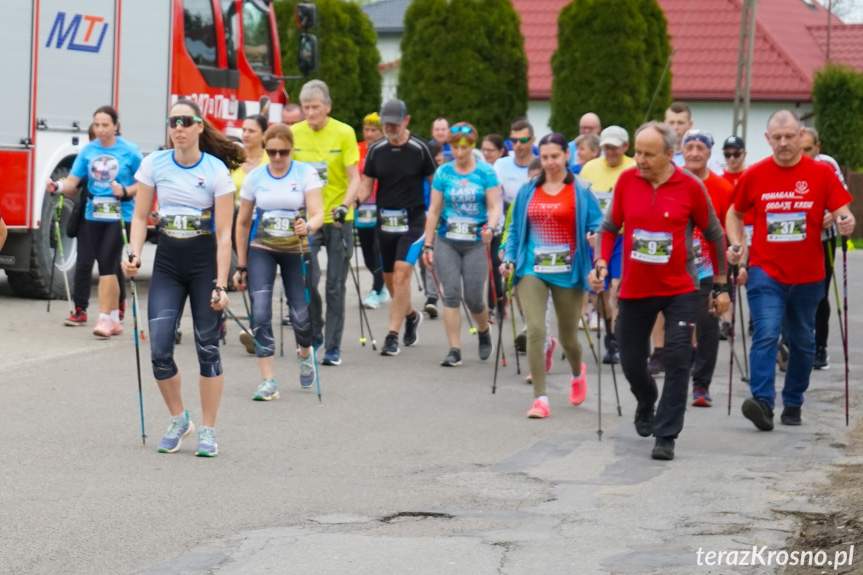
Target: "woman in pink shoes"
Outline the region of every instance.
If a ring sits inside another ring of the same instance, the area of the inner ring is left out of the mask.
[[[568,142],[562,134],[552,133],[542,138],[539,143],[542,172],[522,187],[515,199],[501,271],[504,278],[514,273],[513,283],[517,284],[527,326],[527,355],[533,379],[535,401],[526,415],[531,418],[544,418],[550,415],[546,386],[544,343],[546,336],[545,317],[550,293],[558,323],[559,339],[571,368],[571,403],[576,406],[583,402],[587,395],[586,369],[581,360],[581,349],[577,339],[579,312],[588,285],[586,278],[592,267],[587,235],[598,229],[602,219],[601,208],[584,181],[577,179],[568,168]]]

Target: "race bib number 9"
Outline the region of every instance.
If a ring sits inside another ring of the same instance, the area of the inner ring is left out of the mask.
[[[112,197],[92,197],[93,207],[93,215],[94,219],[104,221],[119,221],[121,218],[121,203],[119,199]]]
[[[355,216],[355,222],[357,227],[369,228],[374,226],[377,221],[377,207],[373,204],[362,204],[357,210]]]
[[[187,238],[210,233],[211,214],[209,210],[204,211],[186,206],[162,206],[159,213],[159,225],[163,234],[176,238]]]
[[[572,268],[572,258],[569,245],[557,245],[553,246],[538,246],[535,250],[535,257],[534,273],[569,273]]]
[[[294,226],[294,221],[298,216],[298,212],[294,210],[271,210],[263,212],[258,227],[258,234],[267,237],[292,237],[295,235]]]
[[[767,240],[770,242],[796,242],[804,240],[806,236],[806,212],[796,212],[794,213],[767,213]]]
[[[631,255],[632,259],[647,263],[658,264],[664,264],[670,261],[672,250],[673,238],[671,233],[663,232],[650,232],[636,228],[633,233],[633,245]]]
[[[384,210],[380,210],[381,224],[381,230],[390,233],[404,233],[408,231],[408,217],[406,209],[396,210]]]
[[[446,222],[446,227],[445,238],[457,241],[477,241],[477,232],[479,225],[478,220],[474,218],[464,217],[450,217]]]

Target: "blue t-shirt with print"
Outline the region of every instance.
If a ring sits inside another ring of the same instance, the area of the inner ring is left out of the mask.
[[[498,186],[498,179],[492,166],[484,162],[477,162],[474,170],[468,174],[460,174],[456,170],[453,162],[440,166],[435,173],[432,188],[441,192],[444,197],[444,206],[437,232],[442,237],[455,240],[480,241],[478,233],[480,225],[488,221],[486,198],[486,190]]]
[[[135,183],[135,174],[141,163],[143,156],[138,146],[117,136],[115,145],[106,148],[97,140],[90,142],[75,159],[70,174],[79,178],[88,177],[88,189],[92,197],[88,200],[85,212],[85,218],[90,221],[119,221],[119,215],[115,211],[116,203],[119,199],[114,196],[111,184],[115,180],[124,187],[128,187]],[[125,222],[130,222],[134,211],[134,200],[119,203]]]

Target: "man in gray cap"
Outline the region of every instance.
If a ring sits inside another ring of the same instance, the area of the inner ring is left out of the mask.
[[[424,234],[425,218],[424,180],[430,183],[437,167],[428,144],[406,129],[410,121],[405,102],[393,98],[385,103],[381,111],[381,122],[385,138],[369,145],[359,195],[361,204],[369,198],[377,181],[376,205],[378,212],[377,230],[385,284],[392,295],[389,328],[381,354],[392,356],[399,354],[398,336],[403,322],[405,323],[404,346],[410,346],[418,342],[417,330],[423,315],[412,308],[410,297],[413,268],[419,256]]]

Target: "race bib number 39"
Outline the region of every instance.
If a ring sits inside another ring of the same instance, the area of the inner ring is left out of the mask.
[[[656,264],[664,264],[669,262],[671,257],[673,240],[672,234],[665,232],[650,232],[636,228],[633,233],[633,244],[631,258],[642,262]]]
[[[292,237],[295,235],[294,226],[294,221],[298,216],[298,212],[294,210],[271,210],[263,212],[258,227],[259,233],[268,237]]]
[[[804,240],[806,236],[806,212],[796,212],[794,213],[766,213],[767,225],[767,240],[770,242],[795,242]]]
[[[569,245],[557,245],[553,246],[538,246],[535,250],[535,258],[534,273],[569,273],[572,268],[572,258]]]
[[[390,233],[404,233],[408,231],[408,219],[407,210],[403,209],[399,210],[384,210],[380,210],[381,226],[382,231]]]
[[[119,221],[121,218],[121,201],[113,197],[93,197],[93,215],[94,219],[105,221]]]
[[[446,229],[445,238],[457,241],[477,241],[477,232],[479,225],[478,221],[474,218],[464,217],[450,217],[446,222]]]

